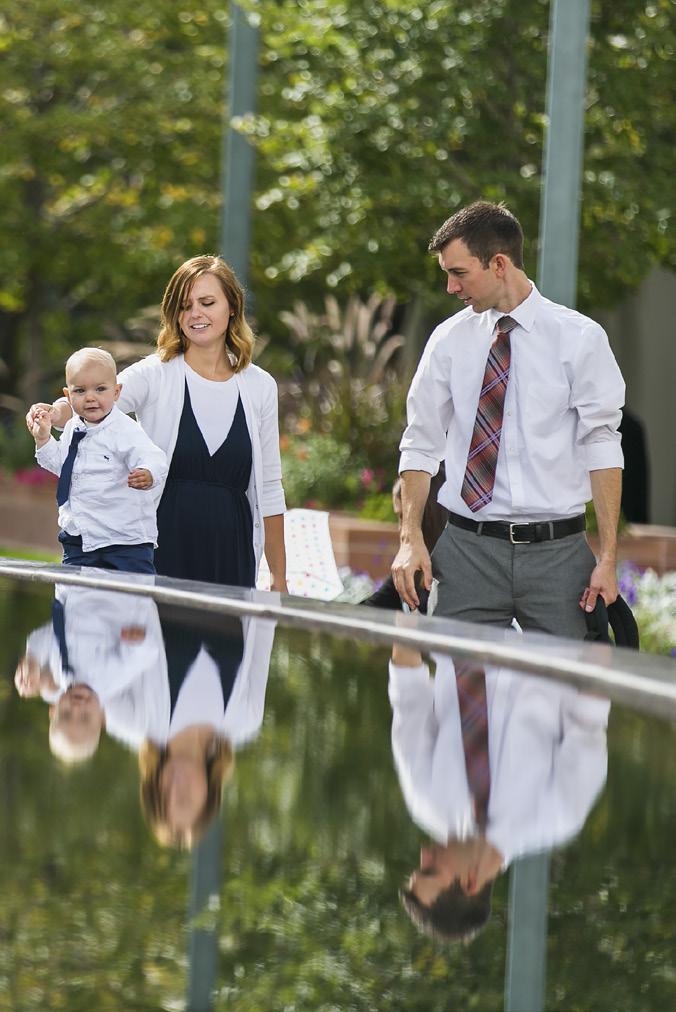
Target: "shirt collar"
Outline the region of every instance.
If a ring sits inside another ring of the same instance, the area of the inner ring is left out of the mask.
[[[528,332],[533,328],[539,304],[542,300],[542,297],[531,280],[531,290],[528,296],[523,301],[507,314],[494,309],[486,310],[486,324],[492,333],[495,329],[497,323],[503,316],[508,315],[521,327]]]

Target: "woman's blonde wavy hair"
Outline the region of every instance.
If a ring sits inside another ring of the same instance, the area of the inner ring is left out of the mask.
[[[230,354],[234,371],[239,372],[251,363],[255,339],[253,332],[245,317],[245,297],[243,289],[233,271],[223,259],[215,255],[199,255],[184,262],[176,271],[170,280],[163,297],[161,308],[161,327],[157,340],[157,347],[160,359],[165,362],[186,351],[189,342],[181,330],[179,319],[181,308],[198,278],[205,274],[211,274],[219,280],[232,314],[225,337],[225,345]]]
[[[220,808],[224,788],[234,769],[234,755],[230,742],[226,739],[215,735],[205,758],[205,769],[207,781],[207,795],[203,809],[191,827],[187,829],[177,830],[169,824],[161,784],[162,772],[169,756],[168,751],[147,740],[141,746],[138,756],[140,779],[140,794],[141,806],[145,820],[159,844],[183,849],[191,849],[204,835]]]

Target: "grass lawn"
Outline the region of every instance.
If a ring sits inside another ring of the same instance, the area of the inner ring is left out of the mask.
[[[36,549],[26,549],[13,547],[11,548],[0,545],[0,557],[39,561],[49,563],[59,563],[62,558],[58,555]]]

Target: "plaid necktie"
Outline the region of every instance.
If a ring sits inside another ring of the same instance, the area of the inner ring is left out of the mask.
[[[79,445],[81,441],[87,433],[86,429],[82,430],[77,430],[73,432],[71,441],[67,455],[62,467],[57,486],[56,498],[58,506],[62,506],[67,501],[69,497],[73,468]]]
[[[517,323],[508,316],[499,318],[497,335],[489,351],[483,380],[461,493],[462,498],[472,512],[477,512],[492,501],[502,426],[504,403],[509,375],[511,354],[509,333]]]
[[[468,784],[474,803],[475,817],[478,827],[484,830],[487,822],[490,787],[490,775],[488,733],[488,713],[485,674],[483,667],[473,662],[456,662],[456,677],[462,734]]]

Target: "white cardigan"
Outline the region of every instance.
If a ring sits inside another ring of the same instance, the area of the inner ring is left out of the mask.
[[[234,376],[241,398],[252,444],[253,458],[252,474],[247,493],[253,520],[253,542],[257,569],[264,549],[264,517],[285,513],[279,445],[277,386],[272,376],[253,363]],[[170,462],[176,445],[179,424],[183,408],[185,387],[185,368],[183,355],[179,355],[167,362],[162,362],[155,353],[121,371],[117,379],[123,386],[117,406],[126,413],[133,411],[145,432],[164,451]],[[155,493],[158,503],[162,488]]]

